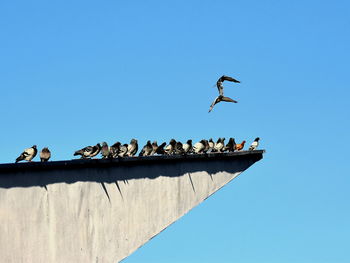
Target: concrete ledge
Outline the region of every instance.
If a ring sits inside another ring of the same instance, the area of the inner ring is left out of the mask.
[[[263,157],[264,150],[232,153],[220,153],[180,156],[162,156],[140,157],[106,160],[97,159],[89,160],[77,160],[42,163],[38,162],[0,165],[0,240],[1,262],[35,262],[39,263],[52,262],[118,262],[129,255],[134,251],[239,175]]]
[[[34,162],[10,163],[0,164],[0,176],[3,174],[21,172],[61,169],[70,169],[106,167],[123,166],[123,165],[132,166],[141,164],[156,163],[183,162],[192,161],[217,160],[238,159],[243,156],[245,157],[249,156],[257,161],[263,158],[263,154],[266,150],[257,150],[253,151],[245,151],[226,153],[193,154],[185,155],[169,155],[147,156],[140,156],[111,159],[77,159],[60,161],[38,162],[32,161]]]

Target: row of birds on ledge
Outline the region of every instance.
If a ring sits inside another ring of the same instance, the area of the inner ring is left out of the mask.
[[[168,145],[164,143],[158,146],[155,140],[152,144],[149,140],[140,153],[140,156],[145,156],[157,154],[185,154],[194,153],[221,152],[229,151],[227,152],[239,151],[243,149],[245,142],[244,140],[241,144],[236,144],[232,137],[226,145],[224,143],[225,138],[219,138],[215,144],[211,139],[208,141],[204,139],[192,146],[192,140],[188,140],[185,144],[183,144],[172,139]],[[99,143],[94,146],[89,146],[75,152],[74,155],[79,155],[83,158],[92,158],[101,152],[103,158],[114,158],[128,156],[134,156],[138,150],[138,144],[136,139],[132,139],[130,144],[121,144],[119,141],[110,147],[105,142],[100,145]],[[224,96],[224,91],[223,82],[228,81],[236,83],[241,83],[237,79],[224,75],[223,75],[217,80],[216,84],[219,94],[211,104],[209,110],[210,113],[216,104],[222,101],[237,103],[237,101]],[[30,161],[37,155],[37,146],[35,145],[30,148],[24,150],[22,154],[16,159],[16,163],[23,160]],[[45,146],[40,153],[40,158],[41,162],[45,162],[49,160],[51,156],[50,150]],[[259,138],[256,138],[248,150],[255,150],[258,145]]]
[[[149,139],[138,155],[140,156],[165,155],[175,155],[198,154],[214,152],[218,153],[223,152],[231,152],[240,151],[244,148],[246,141],[244,140],[237,145],[234,138],[230,138],[227,144],[225,144],[225,138],[219,138],[216,143],[211,139],[207,140],[203,139],[192,146],[192,140],[189,140],[184,144],[172,138],[167,146],[166,141],[159,146],[155,140],[152,144]],[[113,158],[131,157],[135,156],[138,151],[138,142],[136,139],[132,139],[129,144],[122,144],[118,142],[110,146],[105,142],[96,144],[95,146],[88,146],[74,152],[74,156],[80,156],[84,159],[92,158],[96,156],[100,153],[102,155],[102,159]],[[37,155],[38,150],[36,145],[24,150],[16,160],[16,163],[20,161],[27,161],[31,162],[33,158]],[[41,162],[47,162],[51,157],[51,151],[46,147],[40,151],[40,158]],[[259,144],[260,139],[258,136],[249,147],[249,151],[256,150]]]

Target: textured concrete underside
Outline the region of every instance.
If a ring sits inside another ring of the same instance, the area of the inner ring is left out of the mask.
[[[242,156],[232,156],[226,159],[204,158],[189,160],[178,160],[171,162],[140,162],[136,164],[117,165],[71,169],[67,169],[25,170],[0,172],[0,246],[1,262],[119,262],[216,191],[233,179],[263,156],[251,153]]]

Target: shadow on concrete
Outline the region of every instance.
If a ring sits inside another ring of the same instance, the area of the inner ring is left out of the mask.
[[[122,181],[128,185],[128,180],[148,178],[153,179],[161,176],[172,177],[176,177],[197,172],[204,171],[210,175],[224,171],[230,173],[242,172],[261,159],[264,151],[253,151],[253,152],[222,154],[215,154],[191,156],[158,156],[147,158],[136,157],[127,161],[103,160],[78,160],[61,162],[41,163],[26,163],[19,165],[14,164],[0,165],[0,188],[25,187],[31,187],[35,186],[44,187],[51,184],[62,183],[70,184],[78,182],[96,182],[101,184],[109,200],[108,193],[104,184],[107,183],[115,183],[120,192],[119,182]],[[195,190],[190,176],[193,192]]]

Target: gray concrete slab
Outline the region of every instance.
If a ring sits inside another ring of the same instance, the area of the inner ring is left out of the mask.
[[[263,157],[263,151],[246,152],[201,155],[140,157],[111,160],[78,160],[40,163],[0,164],[0,252],[3,262],[119,262],[167,227]]]

